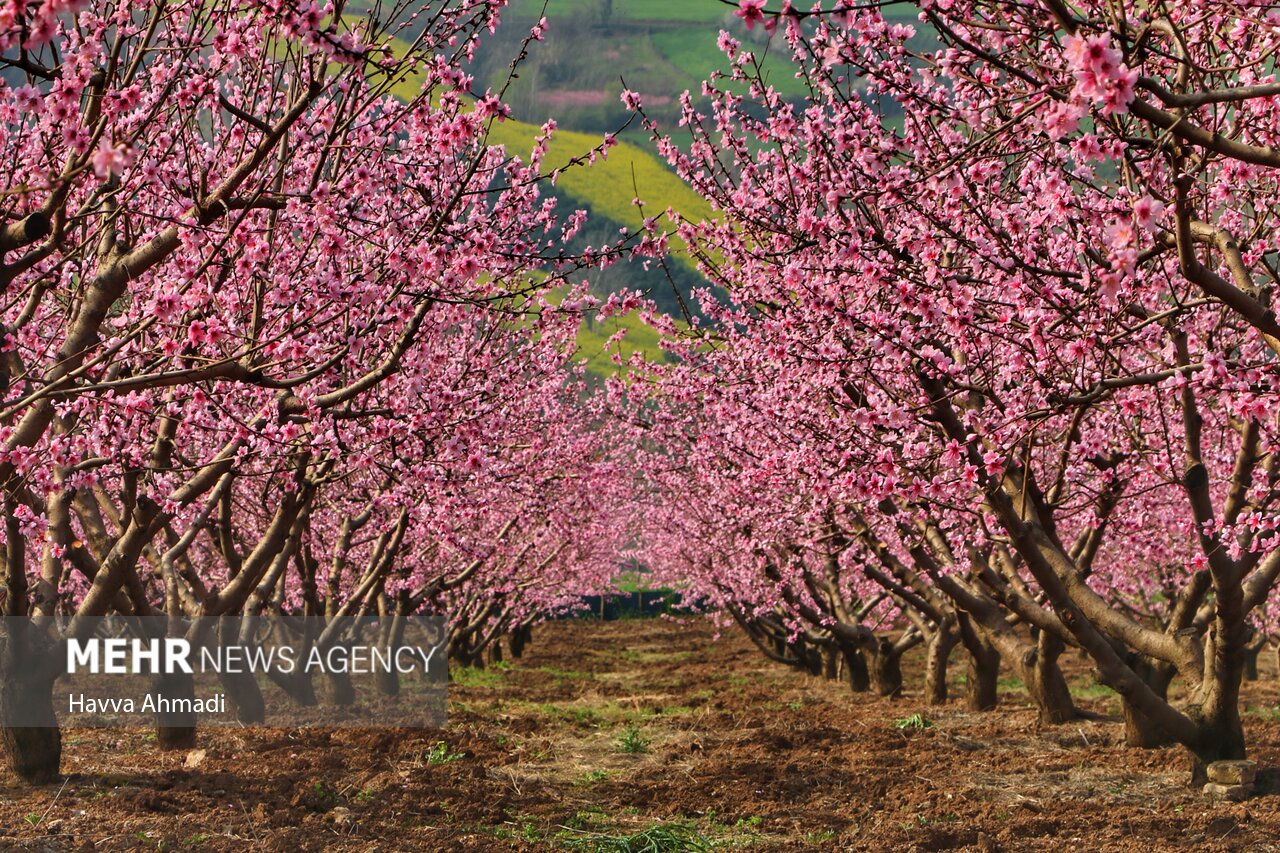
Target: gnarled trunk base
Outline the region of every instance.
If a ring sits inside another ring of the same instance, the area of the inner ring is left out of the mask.
[[[22,780],[30,784],[50,784],[60,777],[61,733],[53,705],[54,666],[51,652],[26,624],[20,621],[16,627],[12,627],[2,654],[3,665],[0,669],[0,739],[10,767]]]
[[[849,643],[841,644],[841,649],[849,685],[852,692],[857,693],[867,692],[870,688],[870,677],[866,659],[861,650]]]
[[[999,651],[972,623],[968,618],[962,617],[960,623],[960,638],[969,656],[967,675],[966,706],[969,710],[978,711],[994,710],[998,703],[998,680],[1001,657]]]
[[[1207,781],[1207,766],[1213,762],[1228,760],[1240,760],[1247,757],[1242,726],[1237,713],[1234,720],[1226,719],[1211,723],[1202,723],[1202,734],[1200,742],[1191,751],[1191,787],[1202,787]]]
[[[928,640],[926,655],[925,690],[926,700],[930,705],[940,705],[946,703],[948,696],[947,674],[950,652],[959,639],[956,634],[944,628],[939,628]]]
[[[153,689],[160,701],[156,716],[156,729],[157,745],[164,750],[190,749],[196,745],[197,716],[189,709],[195,697],[193,676],[189,673],[176,672],[155,675],[153,681]],[[173,703],[174,707],[166,704]]]
[[[1023,659],[1023,680],[1033,701],[1039,709],[1039,722],[1043,725],[1056,725],[1076,719],[1078,715],[1067,684],[1058,663],[1058,658],[1065,647],[1061,640],[1046,632],[1037,632],[1037,647]]]
[[[874,690],[879,696],[895,698],[901,695],[903,684],[901,668],[901,655],[894,647],[893,643],[886,638],[877,638],[872,651],[871,674],[871,682]]]
[[[332,671],[327,674],[329,689],[326,699],[329,704],[340,707],[345,707],[354,703],[356,697],[354,684],[349,674],[345,672]]]
[[[262,724],[265,720],[265,702],[260,688],[252,673],[240,671],[225,671],[218,673],[218,678],[235,713],[237,721],[246,725]]]
[[[1122,696],[1122,706],[1125,724],[1125,745],[1133,748],[1150,749],[1165,747],[1174,742],[1164,729],[1154,722],[1137,708],[1126,698]],[[1169,685],[1174,673],[1173,667],[1166,665],[1154,666],[1148,662],[1141,662],[1134,669],[1161,699],[1166,699]]]

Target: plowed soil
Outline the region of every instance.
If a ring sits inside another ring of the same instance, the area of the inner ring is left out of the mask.
[[[0,793],[0,848],[47,850],[680,850],[1107,850],[1280,850],[1280,775],[1264,768],[1280,768],[1280,686],[1267,660],[1260,681],[1246,684],[1246,727],[1252,755],[1263,769],[1257,796],[1244,803],[1212,803],[1187,786],[1187,756],[1178,748],[1144,751],[1125,748],[1119,717],[1040,728],[1020,683],[1005,680],[998,712],[968,713],[957,704],[926,708],[919,695],[919,659],[907,661],[907,694],[896,701],[851,694],[845,687],[768,663],[737,633],[714,640],[715,628],[707,621],[564,622],[540,628],[523,658],[481,671],[464,670],[450,690],[450,725],[439,731],[208,729],[195,752],[163,752],[144,731],[84,730],[64,732],[64,784],[32,789],[4,776]],[[1066,668],[1079,704],[1100,715],[1118,715],[1116,696],[1092,683],[1088,667],[1071,657]]]

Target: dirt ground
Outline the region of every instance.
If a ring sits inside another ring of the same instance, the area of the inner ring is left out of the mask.
[[[736,632],[713,642],[714,628],[705,620],[571,621],[542,627],[522,659],[484,670],[463,670],[450,690],[450,723],[439,731],[212,729],[202,732],[199,752],[166,753],[144,731],[82,730],[65,732],[65,784],[32,790],[5,776],[0,789],[0,848],[44,850],[708,850],[1280,850],[1280,772],[1263,772],[1256,797],[1243,804],[1212,803],[1185,787],[1188,760],[1180,749],[1126,750],[1119,719],[1040,728],[1018,681],[1003,680],[999,712],[980,714],[924,706],[919,696],[919,658],[909,660],[907,696],[897,700],[874,699],[767,662]],[[1266,664],[1262,681],[1246,685],[1246,728],[1252,755],[1263,768],[1280,768],[1280,685]],[[1080,705],[1102,714],[1118,714],[1118,700],[1074,660],[1067,669]],[[952,683],[963,678],[957,654]]]

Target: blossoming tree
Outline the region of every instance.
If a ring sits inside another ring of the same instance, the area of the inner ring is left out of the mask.
[[[375,9],[270,1],[231,5],[190,2],[90,4],[50,1],[6,3],[0,13],[0,126],[8,166],[0,193],[0,390],[0,499],[4,501],[3,608],[9,627],[0,674],[0,729],[12,765],[26,780],[47,780],[57,773],[60,743],[49,697],[53,668],[30,665],[34,654],[62,636],[82,635],[107,611],[131,614],[156,634],[178,631],[178,614],[206,627],[267,595],[310,532],[325,534],[330,485],[369,470],[379,533],[403,538],[413,477],[399,476],[396,442],[449,440],[449,418],[479,418],[501,431],[506,376],[549,373],[564,362],[573,322],[542,297],[572,264],[561,247],[582,217],[561,224],[540,189],[544,137],[523,161],[486,141],[488,127],[505,113],[495,95],[475,92],[461,66],[504,4],[495,0],[383,4]],[[205,542],[208,531],[219,559],[197,561]],[[180,744],[190,730],[163,724]],[[241,510],[254,501],[269,508],[265,515]],[[343,596],[365,590],[337,584]]]
[[[1275,274],[1276,83],[1262,71],[1280,36],[1273,11],[1226,2],[1117,11],[1102,3],[922,3],[917,14],[938,45],[869,3],[801,12],[752,1],[737,4],[748,26],[768,21],[784,35],[812,95],[790,104],[760,78],[754,55],[723,34],[734,80],[709,82],[710,114],[686,99],[687,146],[659,140],[673,165],[721,211],[718,219],[681,230],[709,277],[730,296],[720,322],[734,326],[733,347],[790,383],[786,398],[749,402],[794,431],[799,462],[824,473],[823,487],[863,515],[899,558],[912,553],[929,583],[977,621],[1022,621],[1044,637],[1084,649],[1141,724],[1181,741],[1201,764],[1245,754],[1237,700],[1251,612],[1265,602],[1280,570],[1274,539],[1275,425],[1267,402],[1276,389],[1277,325],[1268,304]],[[1161,626],[1134,614],[1108,591],[1133,586],[1135,529],[1180,548],[1176,614]],[[1164,667],[1186,681],[1191,700],[1175,708],[1149,674]],[[1124,516],[1125,537],[1109,537],[1111,522]],[[987,600],[970,596],[980,582]]]

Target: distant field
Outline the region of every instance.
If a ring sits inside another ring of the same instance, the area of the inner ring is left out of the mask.
[[[728,23],[734,21],[734,8],[716,0],[615,0],[611,5],[610,19],[614,21]],[[586,15],[601,21],[604,0],[547,0],[545,13],[549,19],[556,15]],[[897,0],[881,9],[885,18],[891,20],[914,20],[919,10],[915,3]],[[523,17],[536,16],[543,7],[543,0],[513,0],[509,5],[510,12]],[[780,8],[781,3],[771,1],[766,8]],[[798,7],[808,7],[810,3],[794,3]]]
[[[759,56],[769,56],[765,66],[774,85],[786,95],[802,95],[805,90],[794,78],[783,38],[753,43],[730,8],[712,0],[647,0],[615,1],[606,25],[601,12],[602,0],[549,0],[546,15],[551,24],[545,48],[558,80],[571,80],[575,86],[598,89],[616,84],[623,77],[634,90],[674,99],[682,90],[698,91],[703,80],[714,70],[724,71],[729,64],[715,42],[722,27],[736,33]],[[542,9],[542,0],[516,0],[508,13],[514,31],[522,28],[520,22],[535,19]],[[575,50],[561,52],[555,47],[558,36],[574,40]],[[584,39],[590,46],[583,51]],[[539,61],[536,50],[532,61]]]
[[[613,0],[610,17],[611,21],[727,23],[734,20],[734,8],[716,0]],[[546,0],[546,14],[549,19],[556,15],[586,15],[600,22],[605,0]],[[914,19],[919,9],[911,2],[894,2],[883,9],[882,14],[889,20]],[[514,0],[509,5],[510,12],[523,17],[536,16],[543,7],[543,0]],[[780,8],[781,2],[770,2],[766,8]],[[798,7],[808,7],[809,3],[794,3]]]
[[[612,21],[711,22],[733,17],[733,9],[715,0],[613,0],[610,17]],[[571,14],[592,16],[599,21],[604,4],[603,0],[547,0],[547,16]],[[511,11],[522,16],[536,15],[543,7],[543,0],[515,0],[510,5]]]
[[[712,70],[726,72],[729,66],[728,58],[717,48],[715,35],[699,28],[677,28],[654,33],[652,39],[659,52],[678,69],[694,81],[689,87],[691,91],[695,91]],[[795,69],[790,59],[786,42],[778,38],[767,44],[747,44],[747,48],[755,54],[764,71],[766,81],[785,96],[802,96],[808,91],[803,82],[795,78]]]

